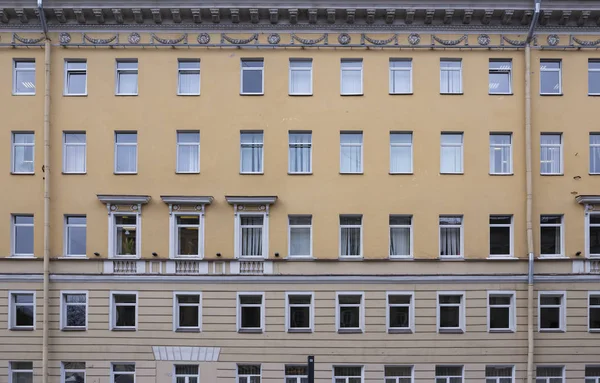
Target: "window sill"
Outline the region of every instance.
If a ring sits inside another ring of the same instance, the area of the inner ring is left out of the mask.
[[[72,332],[76,332],[87,331],[87,328],[85,327],[78,327],[80,328],[74,327],[64,327],[60,329],[62,330],[60,331]]]
[[[200,171],[194,172],[180,172],[176,171],[175,174],[180,175],[195,175],[200,174]]]
[[[34,96],[37,94],[33,93],[17,93],[13,92],[12,95],[13,96]]]
[[[263,333],[263,330],[261,329],[238,329],[238,333]]]
[[[7,258],[14,259],[34,259],[36,258],[35,255],[31,254],[32,255],[18,255],[15,254],[11,255]]]
[[[292,261],[313,261],[316,259],[312,256],[291,256],[287,255],[289,256],[285,258],[285,260]]]
[[[264,96],[264,92],[262,93],[240,93],[240,96]]]
[[[457,329],[451,328],[453,329],[447,329],[439,328],[438,331],[438,333],[458,334],[463,334],[465,331],[462,329]]]
[[[488,332],[491,333],[515,333],[515,330],[511,329],[489,329]]]
[[[191,260],[195,261],[202,260],[203,258],[203,256],[199,255],[194,255],[186,256],[178,255],[170,258],[170,259],[175,260]]]
[[[562,329],[539,329],[538,332],[543,333],[566,333],[566,330]]]
[[[139,173],[135,172],[113,172],[114,175],[117,175],[122,176],[120,175],[127,176],[136,175]]]
[[[85,175],[88,173],[86,172],[61,172],[62,175]]]
[[[464,172],[441,172],[438,174],[443,175],[464,175]]]
[[[450,93],[446,93],[440,92],[440,95],[464,95],[464,93],[462,92]]]
[[[287,95],[294,97],[309,97],[314,95],[311,93],[301,94],[303,93],[295,94],[290,93]]]
[[[118,327],[111,328],[111,331],[117,331],[119,332],[124,331],[129,331],[133,332],[137,331],[137,328],[135,327],[122,327],[124,328],[119,327]]]
[[[600,173],[587,173],[591,176],[596,176],[600,175]],[[23,173],[18,173],[21,174],[25,174]]]
[[[63,97],[86,97],[89,95],[87,94],[63,94]]]
[[[551,255],[541,255],[536,258],[539,260],[561,260],[570,259],[569,257],[561,255],[555,255],[557,256]]]
[[[564,176],[564,173],[558,173],[554,174],[550,173],[540,173],[540,176],[544,176],[545,177],[550,176],[548,177]]]
[[[394,96],[411,95],[413,95],[413,92],[399,93],[395,93],[389,92],[389,95]]]
[[[505,261],[507,260],[512,261],[517,260],[519,259],[513,256],[494,256],[490,255],[485,259],[490,260],[496,260]]]
[[[347,94],[345,94],[341,93],[340,96],[345,97],[351,97],[362,96],[365,94],[363,93]]]
[[[389,259],[391,261],[414,261],[414,257],[412,256],[389,256],[388,260]]]
[[[363,330],[359,328],[349,328],[347,329],[338,329],[337,333],[338,332],[340,334],[350,334],[363,333]]]
[[[353,256],[355,257],[347,256],[340,256],[338,259],[338,260],[343,261],[363,261],[363,257],[361,256]]]
[[[515,94],[512,93],[487,93],[491,96],[511,96]]]
[[[313,173],[311,172],[303,172],[305,173],[299,172],[288,172],[288,175],[299,176],[304,176],[313,175]]]
[[[64,260],[71,259],[75,259],[80,260],[89,258],[86,256],[88,255],[65,255],[58,257],[55,259]]]
[[[115,94],[115,96],[120,97],[135,97],[139,95],[137,93],[133,94],[117,94],[119,93]]]
[[[9,174],[13,175],[30,176],[32,176],[36,174],[33,172],[12,172]]]
[[[365,173],[363,172],[341,172],[338,174],[343,175],[362,175]]]
[[[563,93],[540,93],[540,96],[551,96],[549,97],[556,96],[563,96]]]
[[[264,175],[264,172],[241,172],[238,174],[243,175]]]
[[[600,328],[596,329],[589,329],[588,332],[591,333],[600,333]]]
[[[489,173],[490,176],[514,176],[514,173]]]
[[[200,93],[187,93],[189,94],[181,93],[177,93],[177,96],[188,97],[193,96],[191,97],[196,97],[200,96]]]
[[[13,331],[33,331],[36,329],[32,326],[28,326],[26,327],[11,327],[10,330]]]
[[[118,255],[120,256],[115,256],[109,257],[109,260],[138,260],[141,258],[136,255]]]
[[[438,260],[443,261],[465,261],[465,258],[463,257],[457,257],[459,256],[454,257],[446,256],[440,256],[438,259]]]
[[[388,331],[389,334],[408,334],[413,333],[413,330],[410,328],[392,328],[388,329]]]
[[[178,328],[174,331],[176,332],[187,333],[199,333],[201,332],[200,328]]]
[[[313,331],[313,330],[309,328],[305,329],[304,328],[300,329],[290,328],[286,331],[289,333],[312,333]]]
[[[390,175],[414,175],[414,173],[412,172],[389,172]]]

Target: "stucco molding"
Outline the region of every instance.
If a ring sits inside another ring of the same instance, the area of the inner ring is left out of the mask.
[[[184,362],[188,361],[209,362],[215,362],[219,360],[220,352],[220,347],[195,347],[173,346],[152,346],[154,358],[157,361],[177,361]]]
[[[600,204],[600,195],[579,195],[575,197],[576,202],[583,205],[595,205]]]
[[[162,195],[161,199],[164,203],[172,205],[208,205],[212,203],[214,199],[212,196],[180,196],[172,195],[174,196]]]
[[[227,202],[231,205],[269,205],[273,204],[277,201],[278,197],[276,196],[225,196]]]
[[[99,201],[105,204],[116,205],[123,205],[134,204],[138,205],[142,204],[146,204],[151,201],[151,197],[147,195],[118,195],[98,194],[97,197]]]

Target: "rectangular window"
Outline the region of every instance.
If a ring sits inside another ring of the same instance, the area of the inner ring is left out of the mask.
[[[404,292],[387,292],[387,328],[389,333],[402,332],[414,332],[414,294],[411,292],[408,293]]]
[[[12,215],[12,256],[23,256],[30,257],[34,256],[34,215]]]
[[[364,332],[364,293],[337,293],[336,308],[336,316],[337,318],[336,323],[338,332]]]
[[[512,157],[512,134],[502,134],[492,133],[490,136],[490,174],[513,174]]]
[[[585,383],[600,383],[600,366],[586,366],[585,369]]]
[[[490,215],[489,219],[490,241],[490,257],[512,257],[512,225],[513,217],[510,215]]]
[[[239,332],[263,332],[264,330],[265,306],[263,293],[238,293],[238,304],[237,313],[238,321],[237,325]]]
[[[305,293],[299,292],[297,293],[286,293],[286,315],[287,319],[286,324],[288,332],[313,332],[313,318],[314,314],[313,307],[313,293]]]
[[[541,366],[536,368],[536,383],[564,383],[564,367],[560,366]]]
[[[588,256],[591,258],[596,258],[600,257],[600,214],[588,213]]]
[[[308,215],[288,215],[289,229],[289,257],[293,258],[312,257],[312,216]]]
[[[240,136],[241,138],[240,173],[247,174],[262,174],[263,172],[264,149],[263,132],[246,132],[242,131]]]
[[[489,94],[512,94],[512,60],[499,60],[491,59],[489,62]]]
[[[9,382],[14,383],[33,383],[33,362],[27,361],[13,361],[9,363]]]
[[[412,135],[410,132],[405,133],[399,132],[390,132],[390,173],[395,174],[409,174],[413,172],[413,158]]]
[[[285,383],[308,383],[308,369],[306,365],[285,365]]]
[[[63,139],[63,173],[75,174],[86,173],[86,132],[64,132]]]
[[[486,366],[485,370],[486,376],[486,383],[513,383],[513,376],[514,366]]]
[[[17,291],[19,292],[9,292],[9,311],[10,315],[9,320],[9,329],[27,330],[31,330],[35,329],[36,311],[36,296],[34,292]]]
[[[384,383],[413,383],[413,366],[384,366],[384,376],[385,374]]]
[[[138,95],[138,61],[134,59],[135,60],[117,60],[116,65],[116,95]]]
[[[362,215],[340,215],[340,257],[362,257]]]
[[[440,241],[440,258],[458,258],[463,257],[462,244],[462,232],[463,216],[440,216],[439,219]]]
[[[137,132],[115,132],[115,174],[137,174]]]
[[[463,173],[463,133],[442,133],[441,136],[440,173]]]
[[[35,141],[34,133],[28,132],[12,132],[12,173],[17,174],[34,174]]]
[[[87,95],[87,60],[65,60],[65,76],[64,95],[75,96]]]
[[[138,239],[138,216],[135,214],[114,214],[114,231],[115,239],[114,237],[115,249],[114,254],[115,256],[132,257],[138,256],[138,250],[139,246]]]
[[[241,95],[260,95],[264,94],[264,59],[241,59]]]
[[[363,367],[361,366],[334,366],[334,383],[363,383],[363,375],[362,377]]]
[[[540,60],[540,95],[553,95],[562,94],[562,88],[561,59],[557,60]]]
[[[438,332],[464,332],[465,330],[464,293],[458,293],[446,292],[444,293],[438,293],[437,299],[438,307]]]
[[[203,230],[201,225],[201,218],[200,214],[192,213],[180,213],[174,214],[176,243],[175,244],[175,257],[193,257],[195,258],[202,257],[201,247]]]
[[[600,133],[590,133],[590,147],[589,151],[590,151],[589,155],[590,159],[590,171],[589,169],[590,174],[600,174]]]
[[[562,226],[563,222],[563,215],[540,215],[540,255],[543,257],[561,257],[564,255],[563,246],[563,240],[562,236],[563,232]]]
[[[440,64],[440,94],[462,94],[462,59],[441,59]]]
[[[36,76],[35,59],[28,59],[26,60],[13,60],[13,95],[35,95],[36,91]]]
[[[363,59],[341,59],[341,95],[363,95]]]
[[[264,255],[263,248],[265,216],[261,214],[262,215],[244,215],[240,216],[241,250],[240,257],[263,257]]]
[[[562,145],[562,133],[542,133],[540,139],[540,173],[543,175],[554,175],[563,173],[562,164],[563,152]]]
[[[110,292],[111,300],[111,309],[110,314],[111,318],[110,327],[111,330],[137,330],[137,303],[138,297],[136,292]]]
[[[566,294],[563,292],[539,292],[539,306],[538,317],[539,331],[555,331],[562,332],[566,331]]]
[[[289,131],[289,168],[288,170],[290,174],[308,174],[312,173],[312,132],[295,132]]]
[[[435,375],[436,373],[435,382],[438,383],[463,383],[463,366],[435,366]]]
[[[65,216],[65,256],[75,256],[86,257],[86,216]]]
[[[261,365],[237,365],[237,383],[261,383]]]
[[[289,95],[312,95],[312,59],[290,59],[289,64]]]
[[[390,77],[389,94],[412,94],[412,59],[390,59],[389,63]]]
[[[516,328],[516,313],[515,292],[492,291],[494,292],[488,292],[488,328],[490,332],[514,332]]]
[[[202,299],[200,293],[193,293],[183,292],[181,293],[174,293],[174,331],[201,331],[201,321]]]
[[[363,132],[340,132],[340,173],[363,173]]]
[[[176,173],[200,173],[200,131],[179,131],[177,134],[177,166]]]
[[[412,216],[404,215],[389,215],[390,239],[390,252],[389,254],[390,258],[408,258],[412,257]]]
[[[178,59],[178,88],[177,95],[200,95],[200,60]]]
[[[62,362],[62,383],[85,383],[86,379],[86,366],[85,362]],[[13,383],[18,383],[14,381],[13,381]]]
[[[588,59],[588,95],[600,95],[600,60],[594,59]]]
[[[190,365],[186,364],[184,365],[174,365],[175,375],[175,383],[199,383],[199,365]]]
[[[135,364],[131,363],[111,363],[111,383],[135,383]]]
[[[88,297],[88,293],[84,291],[68,291],[66,292],[61,292],[61,329],[66,330],[85,330],[87,326]]]
[[[596,332],[600,331],[600,292],[589,293],[588,311],[588,315],[589,331],[592,332]]]

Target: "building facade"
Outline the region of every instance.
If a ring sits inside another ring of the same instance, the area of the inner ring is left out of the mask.
[[[239,0],[225,6],[170,1],[121,3],[47,0],[37,8],[30,2],[0,1],[0,104],[2,108],[0,178],[0,383],[159,383],[306,383],[308,355],[314,356],[316,383],[441,383],[600,382],[600,131],[595,114],[600,98],[600,3],[593,1],[519,1],[464,3],[366,2],[329,0],[319,5]]]

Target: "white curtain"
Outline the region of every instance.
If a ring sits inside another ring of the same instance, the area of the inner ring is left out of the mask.
[[[598,145],[596,146],[590,146],[590,173],[600,173],[600,135],[594,135],[596,134],[590,136],[590,145]]]
[[[411,70],[391,70],[391,93],[408,93],[411,91],[410,86],[410,82]]]
[[[463,161],[462,154],[462,147],[458,146],[443,146],[441,150],[441,173],[458,173],[462,172],[462,165]]]
[[[199,72],[193,71],[180,71],[179,76],[179,94],[198,94],[200,91],[200,76]]]
[[[135,172],[137,169],[136,161],[137,163],[137,146],[133,145],[117,145],[117,172]]]
[[[257,172],[259,173],[263,171],[262,157],[263,157],[263,133],[242,133],[241,138],[241,172]]]
[[[448,227],[442,227],[440,231],[440,256],[460,256],[460,228]]]
[[[341,172],[348,173],[352,173],[361,172],[362,166],[362,159],[361,153],[362,151],[360,146],[343,146],[341,153]]]
[[[360,231],[362,230],[359,228],[351,228],[345,227],[341,229],[341,256],[360,256],[361,254]]]
[[[179,145],[178,148],[179,151],[178,156],[178,172],[199,172],[199,145]]]
[[[390,255],[397,256],[410,256],[410,228],[390,228]]]
[[[85,145],[72,145],[66,144],[65,149],[65,172],[72,173],[80,173],[85,172]]]
[[[391,146],[391,158],[390,171],[393,173],[408,173],[412,171],[411,146]]]
[[[23,172],[23,173],[30,172],[34,172],[34,165],[33,161],[34,155],[34,146],[19,146],[14,147],[14,171],[18,173]]]
[[[295,94],[311,94],[311,70],[296,70],[292,69],[290,75],[291,77],[290,82],[290,93]]]
[[[295,173],[311,172],[311,134],[290,134],[289,141],[289,171]]]
[[[119,75],[119,92],[117,93],[124,94],[133,94],[137,93],[138,87],[138,73],[129,73],[125,72],[125,73],[121,72]]]
[[[262,256],[262,228],[242,228],[242,256]]]
[[[290,228],[290,255],[295,256],[307,256],[311,254],[310,243],[310,228]]]
[[[441,88],[440,93],[461,93],[461,74],[460,70],[455,70],[441,69]]]
[[[560,154],[560,146],[543,145],[541,148],[541,173],[546,174],[558,174],[561,172],[560,165],[561,161]],[[542,143],[544,140],[542,137]]]

